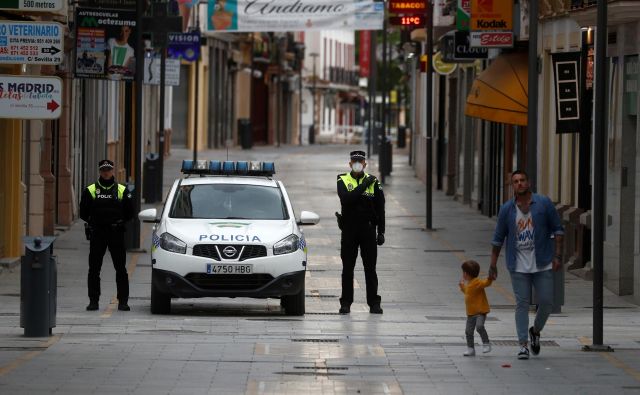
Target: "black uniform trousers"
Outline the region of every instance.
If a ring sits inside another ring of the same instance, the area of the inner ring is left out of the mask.
[[[116,273],[117,295],[119,303],[128,303],[129,289],[128,275],[126,267],[126,251],[124,243],[124,230],[106,224],[105,226],[93,226],[91,234],[89,260],[88,285],[88,295],[91,300],[98,300],[101,293],[100,286],[100,273],[105,253],[108,247]]]
[[[376,234],[376,226],[370,222],[355,223],[351,222],[345,224],[342,231],[341,242],[341,257],[343,266],[342,275],[342,295],[340,299],[341,306],[350,306],[353,302],[353,295],[354,291],[353,286],[354,270],[359,248],[363,263],[366,285],[367,304],[370,306],[380,304],[381,298],[377,293],[378,287],[378,280],[376,272],[377,251]]]

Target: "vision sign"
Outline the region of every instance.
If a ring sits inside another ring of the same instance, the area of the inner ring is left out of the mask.
[[[0,75],[0,118],[23,119],[55,119],[59,118],[61,114],[62,90],[62,80],[57,77],[24,76]]]
[[[0,9],[11,10],[39,11],[58,11],[62,9],[64,4],[64,0],[2,0],[0,3]]]
[[[53,65],[62,63],[63,57],[63,50],[64,30],[61,24],[50,22],[26,22],[0,21],[0,64],[30,64]]]

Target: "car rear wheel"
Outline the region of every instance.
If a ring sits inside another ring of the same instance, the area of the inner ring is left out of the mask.
[[[282,296],[281,301],[281,306],[285,309],[285,314],[293,316],[300,316],[305,314],[305,291],[304,286],[297,294],[293,295]]]
[[[151,288],[151,314],[169,314],[171,311],[171,299],[170,295],[163,293],[152,283]]]

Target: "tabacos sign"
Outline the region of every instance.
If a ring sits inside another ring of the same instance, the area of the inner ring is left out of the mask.
[[[471,0],[471,10],[470,31],[496,31],[498,30],[509,31],[513,30],[513,0]]]

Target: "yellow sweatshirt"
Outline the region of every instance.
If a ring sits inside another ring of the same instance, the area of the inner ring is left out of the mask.
[[[465,284],[459,284],[462,292],[464,293],[465,297],[466,312],[468,316],[479,314],[487,314],[490,310],[489,304],[484,289],[492,284],[492,280],[488,278],[485,281],[477,277]]]

